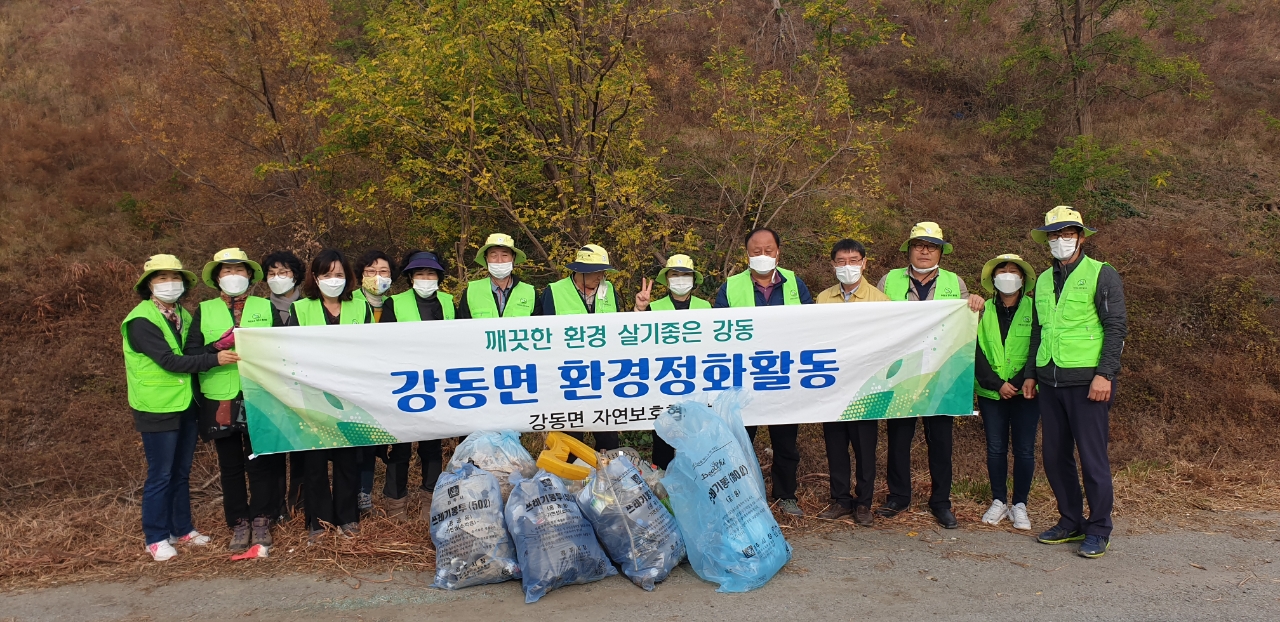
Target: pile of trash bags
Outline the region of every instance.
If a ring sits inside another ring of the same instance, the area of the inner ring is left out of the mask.
[[[762,587],[790,560],[792,552],[770,510],[758,462],[740,416],[745,395],[738,390],[721,394],[712,407],[691,400],[672,407],[654,422],[660,437],[677,449],[663,479],[680,532],[684,535],[690,565],[701,578],[719,584],[719,592],[742,592]]]
[[[521,579],[527,603],[535,602],[552,590],[566,585],[592,582],[622,573],[643,590],[654,590],[686,556],[697,575],[717,584],[720,592],[743,592],[765,585],[789,560],[792,552],[769,508],[759,465],[739,415],[746,397],[740,390],[722,393],[711,407],[691,400],[671,408],[654,422],[659,435],[677,450],[665,473],[642,460],[636,449],[625,447],[588,456],[590,463],[570,470],[558,463],[547,465],[573,478],[586,472],[586,480],[565,479],[537,465],[514,431],[478,432],[467,437],[458,447],[435,488],[431,505],[431,536],[436,548],[437,569],[434,587],[450,589]]]

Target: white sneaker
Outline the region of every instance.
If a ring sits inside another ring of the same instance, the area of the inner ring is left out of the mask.
[[[1024,530],[1031,530],[1031,524],[1026,507],[1024,503],[1019,503],[1009,507],[1008,515],[1015,529]]]
[[[1008,509],[1004,502],[998,500],[994,500],[989,509],[985,512],[981,519],[982,523],[993,526],[997,525],[1009,515]]]
[[[161,562],[169,560],[177,555],[176,549],[167,541],[164,540],[148,545],[145,548],[152,557],[154,561]]]
[[[182,543],[191,546],[204,546],[209,544],[212,539],[208,536],[202,534],[194,529],[186,535],[179,537],[172,536],[167,540],[170,545]]]

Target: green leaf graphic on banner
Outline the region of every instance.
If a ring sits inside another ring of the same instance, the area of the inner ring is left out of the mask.
[[[845,421],[854,420],[924,416],[943,414],[954,415],[971,413],[972,407],[975,343],[971,341],[956,348],[935,372],[922,372],[923,352],[915,352],[895,361],[866,382],[842,413],[840,419]]]
[[[372,416],[355,404],[328,393],[300,383],[295,383],[288,391],[301,393],[303,408],[292,408],[251,379],[241,376],[250,437],[254,439],[254,451],[262,454],[334,447],[397,443],[398,439],[384,430]]]

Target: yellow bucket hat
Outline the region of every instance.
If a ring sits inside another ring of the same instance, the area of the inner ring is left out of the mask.
[[[484,245],[479,249],[475,258],[475,262],[482,266],[488,266],[485,257],[487,250],[493,247],[505,247],[512,251],[515,255],[514,264],[523,264],[526,260],[526,254],[515,246],[515,241],[511,236],[501,233],[493,233],[488,236]]]
[[[146,283],[151,275],[160,271],[176,271],[181,273],[188,287],[195,282],[195,273],[184,269],[180,261],[176,256],[169,254],[158,254],[150,257],[143,267],[143,273],[134,286],[135,291],[141,291],[141,287]]]
[[[226,263],[231,264],[240,263],[247,264],[251,269],[250,284],[263,280],[263,271],[259,264],[249,259],[248,255],[238,248],[233,247],[218,251],[210,262],[206,263],[202,271],[202,281],[208,286],[215,289],[219,289],[213,274],[220,264]]]
[[[655,280],[664,286],[668,285],[667,278],[668,271],[674,271],[678,274],[685,273],[693,273],[695,281],[695,286],[700,286],[703,281],[703,275],[699,272],[695,270],[693,261],[689,256],[682,254],[677,254],[671,256],[668,260],[665,267],[659,272]]]
[[[937,223],[926,221],[918,223],[912,227],[908,238],[900,247],[900,252],[906,252],[912,240],[920,239],[941,246],[943,250],[943,254],[951,254],[953,250],[952,243],[946,242],[941,228]]]
[[[588,244],[578,250],[574,262],[568,264],[567,268],[572,271],[582,273],[591,273],[603,271],[617,271],[611,265],[607,251],[598,245]]]
[[[1031,265],[1016,254],[1002,254],[988,261],[984,266],[981,275],[981,284],[988,293],[994,293],[993,272],[999,265],[1009,262],[1016,264],[1022,270],[1024,283],[1023,292],[1029,294],[1034,288],[1037,274]]]
[[[1069,227],[1078,227],[1082,230],[1084,238],[1096,233],[1097,231],[1084,225],[1080,213],[1070,206],[1060,205],[1046,213],[1044,226],[1033,229],[1030,233],[1032,239],[1039,244],[1047,244],[1047,233],[1057,231]]]

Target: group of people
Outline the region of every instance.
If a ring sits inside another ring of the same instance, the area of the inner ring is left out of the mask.
[[[623,297],[606,276],[615,270],[605,249],[591,243],[579,249],[566,277],[538,291],[514,272],[527,258],[511,236],[495,232],[474,256],[488,275],[469,282],[458,300],[438,287],[449,269],[445,258],[429,250],[411,250],[398,264],[382,251],[367,251],[353,266],[339,250],[320,250],[306,269],[290,251],[275,251],[256,263],[237,247],[221,250],[203,268],[200,281],[219,294],[189,310],[182,304],[197,280],[172,254],[151,256],[134,288],[142,299],[121,325],[129,400],[148,464],[141,515],[147,550],[157,562],[177,555],[174,545],[207,545],[211,540],[192,526],[188,480],[197,437],[214,441],[219,461],[225,514],[232,551],[272,542],[271,527],[300,507],[313,543],[331,527],[347,537],[359,535],[361,514],[372,509],[376,460],[386,463],[382,508],[392,519],[405,519],[413,444],[325,449],[255,457],[247,430],[235,349],[234,327],[308,326],[624,312]],[[653,280],[643,279],[632,308],[636,312],[716,308],[890,301],[963,300],[980,316],[974,387],[987,438],[987,462],[993,499],[981,522],[996,525],[1007,517],[1016,529],[1031,529],[1026,503],[1033,475],[1036,430],[1043,419],[1043,466],[1058,503],[1059,521],[1038,537],[1045,544],[1080,542],[1079,554],[1097,558],[1107,551],[1111,531],[1112,481],[1107,451],[1109,410],[1127,328],[1122,285],[1115,269],[1084,254],[1084,240],[1095,233],[1073,208],[1058,205],[1030,237],[1049,248],[1053,266],[1039,274],[1019,255],[1003,254],[985,263],[980,282],[993,299],[970,293],[962,277],[940,266],[953,249],[936,222],[917,223],[901,247],[908,265],[889,271],[875,286],[864,280],[868,253],[861,243],[847,238],[834,243],[829,256],[837,283],[814,296],[797,274],[778,265],[782,243],[778,233],[762,227],[744,237],[749,269],[726,278],[710,301],[693,295],[704,279],[688,255],[672,255]],[[911,500],[911,446],[919,418],[924,429],[931,483],[929,510],[944,529],[958,526],[951,507],[953,421],[950,415],[887,419],[887,497],[872,511],[879,423],[873,420],[823,423],[831,502],[818,516],[869,525],[907,510]],[[770,425],[772,494],[781,513],[804,516],[797,499],[798,425]],[[418,442],[422,490],[430,494],[443,467],[441,440]],[[655,434],[651,458],[664,469],[675,451]],[[618,448],[617,432],[595,432],[597,450]],[[266,299],[248,293],[262,279],[271,291]],[[1014,455],[1012,497],[1007,488],[1009,449]],[[390,294],[396,277],[406,282],[404,292]],[[667,289],[665,297],[653,299],[654,283]],[[1088,497],[1090,514],[1084,517],[1083,498]]]

